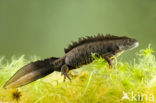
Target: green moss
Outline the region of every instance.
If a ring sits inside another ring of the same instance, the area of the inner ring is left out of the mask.
[[[22,87],[15,89],[3,89],[2,87],[7,80],[20,68],[24,65],[31,61],[40,59],[36,57],[31,57],[29,60],[22,56],[18,58],[14,56],[9,62],[3,57],[0,58],[0,102],[10,102],[15,103],[13,102],[32,103],[88,103],[127,103],[132,101],[132,93],[137,95],[136,96],[137,101],[133,100],[133,102],[137,102],[142,99],[141,95],[147,95],[147,101],[145,96],[142,102],[156,103],[156,97],[155,101],[149,102],[153,99],[149,98],[152,96],[156,96],[156,65],[155,56],[151,53],[156,52],[149,47],[145,49],[140,51],[136,56],[137,60],[137,64],[135,61],[131,63],[124,62],[120,61],[116,61],[114,69],[109,69],[106,61],[102,58],[98,58],[93,54],[96,60],[92,63],[88,65],[83,66],[80,68],[72,71],[73,77],[71,83],[68,79],[66,82],[63,82],[63,78],[60,74],[60,72],[55,72],[41,79]],[[122,100],[123,94],[123,90],[129,96],[130,100]],[[22,95],[17,98],[13,97],[13,94],[18,94]]]

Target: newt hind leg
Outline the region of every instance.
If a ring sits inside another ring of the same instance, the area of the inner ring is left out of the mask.
[[[69,73],[69,68],[65,63],[61,68],[61,75],[64,75],[64,81],[65,81],[67,77],[70,81],[72,79],[68,76],[72,74]]]

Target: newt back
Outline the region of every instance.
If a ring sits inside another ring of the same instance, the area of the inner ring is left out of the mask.
[[[93,37],[93,36],[81,39],[80,38],[78,42],[73,42],[73,44],[68,46],[67,50],[66,48],[65,50],[66,54],[65,63],[73,68],[80,67],[82,65],[87,64],[93,61],[94,59],[91,54],[94,53],[98,54],[98,55],[103,57],[107,55],[109,58],[115,55],[120,52],[122,52],[129,49],[134,47],[137,46],[137,40],[129,38],[124,36],[124,37],[113,36],[108,34],[109,35],[103,36],[105,35],[98,35]]]

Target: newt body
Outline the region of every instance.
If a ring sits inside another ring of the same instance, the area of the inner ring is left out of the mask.
[[[68,75],[68,71],[87,64],[92,62],[94,59],[91,54],[94,53],[96,53],[98,57],[99,56],[103,57],[108,63],[111,69],[113,65],[111,57],[118,54],[118,53],[123,52],[132,48],[134,48],[138,46],[139,44],[137,40],[131,38],[125,37],[121,37],[109,35],[104,36],[99,34],[99,35],[92,37],[94,36],[92,36],[85,38],[80,38],[78,42],[74,42],[65,49],[65,56],[64,56],[60,58],[54,58],[54,57],[47,59],[34,62],[28,64],[16,72],[14,76],[4,85],[5,88],[10,87],[17,87],[25,85],[29,83],[45,76],[53,72],[54,71],[61,71],[62,75],[64,75],[64,81],[66,78],[70,79],[70,77]]]

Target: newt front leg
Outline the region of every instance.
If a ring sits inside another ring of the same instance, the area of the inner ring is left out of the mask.
[[[109,56],[104,56],[104,59],[108,62],[110,70],[111,69],[113,68],[113,64],[112,59],[111,60]]]
[[[103,58],[108,62],[110,70],[112,67],[113,69],[114,63],[114,59],[115,61],[116,57],[120,56],[124,51],[118,50],[118,51],[106,53],[107,54],[102,55]]]
[[[114,58],[110,58],[114,56],[113,55],[112,53],[108,53],[101,56],[107,61],[109,65],[109,69],[112,69],[114,64],[113,65]]]

